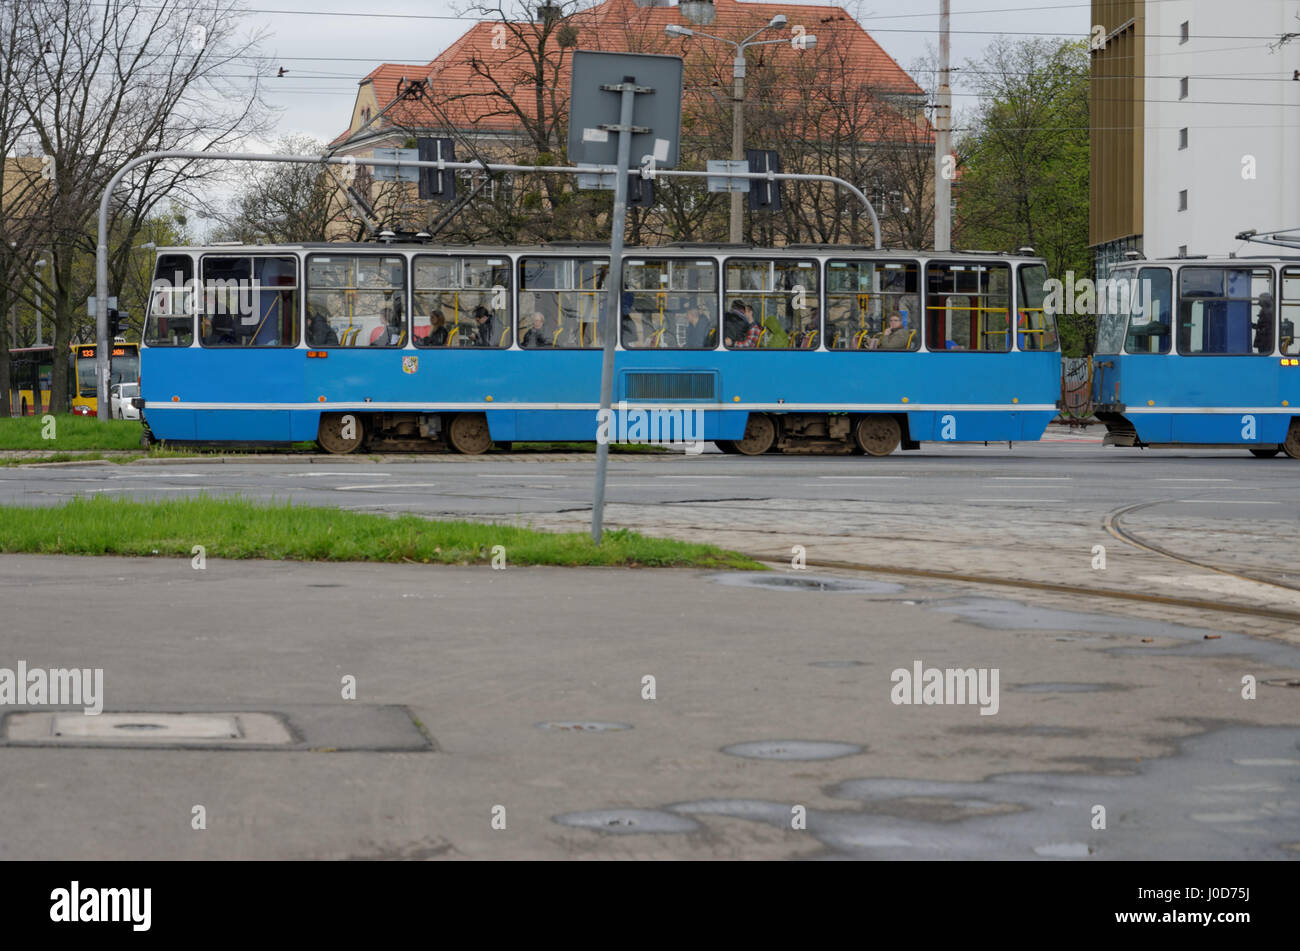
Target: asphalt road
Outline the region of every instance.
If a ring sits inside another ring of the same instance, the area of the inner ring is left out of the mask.
[[[1061,433],[1041,445],[931,448],[888,458],[613,456],[608,523],[751,550],[778,565],[759,582],[699,572],[299,564],[172,560],[0,556],[0,665],[102,667],[106,710],[131,714],[139,738],[157,712],[272,713],[293,739],[280,747],[246,748],[161,736],[144,750],[122,737],[64,749],[65,740],[24,741],[0,706],[0,858],[985,857],[1064,859],[1300,857],[1300,687],[1300,627],[1257,610],[1300,611],[1294,576],[1300,464],[1228,451],[1146,452],[1101,448],[1093,438]],[[582,530],[590,517],[591,456],[512,456],[65,466],[0,469],[0,503],[51,505],[80,493],[169,498],[204,491],[380,511],[474,518]],[[895,672],[915,666],[999,672],[997,705],[895,704]],[[1109,524],[1188,560],[1142,549],[1106,531]],[[1085,589],[1073,593],[1013,583],[1054,581]],[[802,545],[811,568],[790,567],[793,546]],[[357,699],[342,699],[342,677],[356,677]],[[191,828],[194,806],[204,806],[207,829]],[[944,572],[1005,583],[957,583]],[[1255,678],[1255,699],[1243,697],[1243,677]],[[867,570],[822,570],[820,560]]]

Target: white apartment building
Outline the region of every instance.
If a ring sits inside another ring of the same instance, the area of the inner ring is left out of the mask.
[[[1126,250],[1139,250],[1147,257],[1228,253],[1243,248],[1234,235],[1251,228],[1261,232],[1300,227],[1300,0],[1093,0],[1094,23],[1101,25],[1105,47],[1093,50],[1092,105],[1092,218],[1090,239],[1101,271]]]

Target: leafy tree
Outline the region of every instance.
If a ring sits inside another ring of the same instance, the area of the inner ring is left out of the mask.
[[[957,138],[959,176],[955,190],[958,211],[953,228],[961,247],[1008,251],[1028,244],[1046,259],[1051,276],[1062,280],[1070,269],[1080,278],[1090,273],[1091,262],[1088,250],[1089,200],[1089,66],[1086,42],[1033,38],[1014,40],[1000,36],[990,44],[981,58],[967,62],[966,85],[983,97]],[[1062,336],[1068,352],[1077,352],[1091,335],[1090,317],[1072,322],[1063,317]]]

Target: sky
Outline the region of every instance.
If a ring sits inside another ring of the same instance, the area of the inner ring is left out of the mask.
[[[356,0],[242,0],[248,12],[243,26],[249,31],[265,31],[262,54],[273,78],[266,79],[267,101],[279,111],[274,130],[266,141],[250,141],[243,151],[271,151],[275,141],[290,135],[308,135],[326,144],[348,127],[359,80],[382,62],[426,64],[449,46],[476,21],[471,14],[472,0],[423,0],[418,4],[396,0],[372,0],[364,5]],[[1089,33],[1090,0],[951,0],[951,63],[955,67],[976,56],[998,34],[1084,37]],[[839,5],[856,18],[874,38],[907,71],[938,46],[939,0],[846,0]],[[206,190],[206,200],[219,207],[228,206],[237,188],[232,184],[213,184]],[[200,213],[190,216],[196,239],[210,236],[219,222]],[[959,72],[953,78],[955,118],[960,122],[962,108],[977,101],[962,93]],[[504,0],[508,10],[523,9],[522,0]],[[784,0],[791,9],[817,0]],[[480,0],[483,6],[495,6],[499,0]],[[793,11],[788,15],[791,26],[799,22]],[[835,0],[820,0],[819,5],[831,5]],[[526,0],[531,6],[544,0]],[[281,67],[287,74],[275,77]]]
[[[420,3],[377,0],[360,5],[356,0],[246,0],[249,11],[248,23],[268,30],[264,51],[274,66],[288,71],[286,76],[269,80],[270,102],[281,109],[277,134],[307,134],[327,142],[348,126],[358,81],[380,62],[427,63],[445,49],[475,21],[460,14],[469,6],[464,0],[424,0]],[[952,0],[952,62],[955,67],[978,55],[996,34],[1085,37],[1091,29],[1089,0]],[[939,0],[850,0],[840,5],[857,18],[879,44],[907,70],[938,43]],[[955,108],[974,101],[963,96],[955,76]],[[799,0],[788,0],[791,7],[801,6]]]

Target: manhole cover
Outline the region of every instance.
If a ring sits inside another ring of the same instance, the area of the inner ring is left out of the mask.
[[[1079,858],[1086,857],[1092,853],[1091,849],[1086,843],[1074,842],[1052,843],[1036,846],[1033,851],[1037,854],[1045,857],[1062,858]]]
[[[722,752],[742,757],[772,760],[801,761],[832,759],[862,753],[864,748],[852,744],[822,741],[786,740],[784,741],[759,741],[731,745],[723,748]]]
[[[629,724],[613,722],[587,721],[551,721],[535,724],[541,729],[553,731],[574,732],[608,732],[628,730],[633,728]]]
[[[25,742],[118,745],[192,743],[283,744],[291,742],[292,736],[276,716],[265,713],[103,713],[93,716],[82,713],[56,712],[25,712],[11,714],[6,720],[5,736],[10,741]]]
[[[553,817],[553,821],[564,825],[618,834],[671,833],[682,833],[695,831],[700,828],[699,824],[690,818],[663,811],[644,809],[608,809],[569,813]]]
[[[865,666],[865,663],[857,660],[829,660],[825,661],[810,662],[809,666],[821,668],[835,669]]]
[[[795,574],[784,575],[772,573],[726,573],[712,576],[711,580],[723,585],[772,589],[833,593],[881,594],[897,593],[903,590],[903,586],[898,584],[815,575]]]

